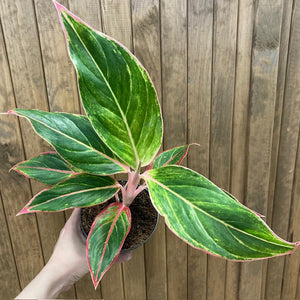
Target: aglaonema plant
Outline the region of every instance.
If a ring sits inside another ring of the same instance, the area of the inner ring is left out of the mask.
[[[63,211],[71,208],[93,206],[107,201],[121,190],[122,197],[102,210],[96,218],[87,237],[86,251],[89,268],[95,288],[105,273],[117,258],[131,226],[130,204],[142,190],[148,189],[153,204],[159,214],[163,216],[169,229],[192,247],[226,259],[241,261],[261,259],[291,253],[299,244],[285,241],[274,234],[257,213],[245,207],[232,196],[195,171],[179,165],[188,152],[189,145],[180,146],[157,154],[162,142],[163,128],[161,112],[154,87],[146,71],[135,57],[122,45],[104,34],[93,29],[54,0],[65,36],[70,57],[77,71],[79,91],[86,116],[67,113],[55,113],[17,108],[8,112],[29,120],[37,134],[53,146],[55,151],[41,154],[16,165],[13,169],[29,177],[51,186],[36,194],[19,213]],[[120,173],[128,173],[128,185],[122,186],[114,179],[114,175]],[[141,168],[146,166],[146,171],[142,172]]]

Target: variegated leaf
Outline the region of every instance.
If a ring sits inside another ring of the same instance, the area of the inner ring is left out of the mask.
[[[90,271],[95,289],[105,273],[111,266],[118,256],[125,240],[130,230],[131,224],[131,216],[130,209],[119,202],[116,202],[111,204],[100,213],[95,219],[88,236],[87,241],[87,258]]]
[[[18,215],[26,213],[42,211],[59,211],[76,207],[84,207],[96,205],[104,202],[109,199],[118,192],[120,186],[115,179],[107,176],[99,176],[87,174],[79,174],[64,181],[48,189],[42,191],[33,197],[27,205],[20,211]]]
[[[55,2],[66,38],[71,59],[77,71],[79,88],[82,102],[88,117],[97,132],[106,145],[123,161],[135,169],[149,164],[152,160],[160,147],[162,139],[162,121],[160,109],[154,87],[147,73],[140,63],[126,48],[104,34],[93,29],[61,5]]]
[[[29,178],[37,180],[48,185],[54,185],[74,175],[78,174],[78,172],[73,171],[70,165],[64,160],[55,152],[48,152],[46,153],[42,153],[27,160],[19,163],[15,165],[12,169],[20,173]]]
[[[165,217],[166,223],[173,232],[190,245],[194,247],[208,252],[211,254],[234,260],[250,260],[263,258],[286,254],[295,249],[298,244],[289,243],[276,236],[257,214],[248,209],[223,191],[207,179],[199,174],[189,169],[178,166],[167,166],[161,168],[149,170],[143,176],[147,183],[150,195],[154,205],[160,214]]]
[[[68,113],[54,113],[37,110],[15,109],[8,113],[13,113],[19,116],[26,117],[31,123],[37,133],[54,147],[59,154],[73,166],[85,172],[102,175],[108,175],[128,171],[128,167],[117,160],[114,155],[107,146],[103,143],[94,130],[87,117]]]

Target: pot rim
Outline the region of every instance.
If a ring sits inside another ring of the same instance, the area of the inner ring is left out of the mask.
[[[127,249],[123,249],[122,248],[121,253],[125,253],[126,252],[131,251],[141,246],[147,242],[151,237],[157,228],[159,220],[159,214],[156,210],[157,215],[156,222],[154,227],[152,231],[148,237],[139,244],[135,246],[131,247]],[[81,232],[86,240],[88,235],[85,231],[82,224],[81,218],[82,214],[82,209],[85,207],[81,207],[83,208],[80,208],[79,220]],[[149,197],[150,199],[150,196]],[[151,202],[152,204],[152,201]]]

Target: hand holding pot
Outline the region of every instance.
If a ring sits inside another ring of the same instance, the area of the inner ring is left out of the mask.
[[[63,291],[68,290],[71,286],[88,272],[88,268],[86,256],[85,239],[80,231],[79,222],[79,217],[80,209],[75,208],[72,214],[61,231],[53,252],[48,262],[38,275],[34,278],[16,298],[16,299],[49,298],[55,298]],[[128,252],[120,255],[117,261],[121,262],[129,260],[132,254]]]

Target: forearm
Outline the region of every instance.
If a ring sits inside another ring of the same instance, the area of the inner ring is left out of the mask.
[[[15,299],[55,299],[61,292],[65,290],[69,287],[69,283],[67,281],[65,276],[56,268],[49,263],[41,270],[41,271],[24,289]]]

